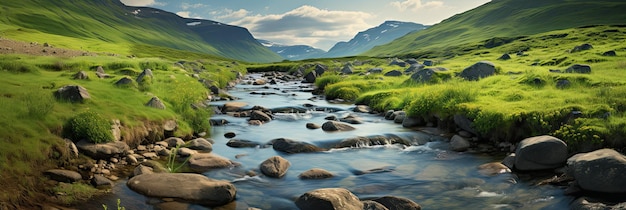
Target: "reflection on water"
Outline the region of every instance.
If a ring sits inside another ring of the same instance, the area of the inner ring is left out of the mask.
[[[204,175],[214,179],[231,180],[237,188],[236,203],[214,209],[246,209],[250,207],[262,209],[297,209],[293,201],[307,191],[320,188],[335,187],[346,188],[362,199],[374,198],[387,195],[399,196],[411,199],[427,209],[567,209],[572,197],[563,196],[563,190],[553,186],[534,186],[533,181],[521,180],[514,174],[508,173],[491,176],[481,174],[477,168],[481,164],[498,161],[502,158],[483,155],[459,153],[448,150],[448,143],[440,137],[409,130],[375,115],[357,113],[367,123],[354,125],[357,129],[353,131],[341,132],[325,132],[320,129],[312,130],[305,127],[306,123],[322,124],[328,115],[346,116],[350,111],[343,111],[333,113],[318,111],[293,114],[277,114],[275,120],[261,126],[249,126],[244,118],[236,118],[225,115],[217,115],[213,117],[226,119],[231,123],[225,126],[211,128],[211,136],[215,141],[212,152],[240,163],[239,167],[207,171]],[[227,132],[233,132],[237,134],[236,138],[253,141],[263,144],[275,138],[287,138],[327,147],[340,140],[349,137],[393,134],[415,142],[413,146],[395,145],[373,146],[358,148],[332,149],[325,152],[302,154],[283,154],[270,148],[231,148],[225,145],[228,140],[223,136]],[[252,91],[260,91],[258,86],[240,85],[229,93],[252,105],[258,105],[270,108],[308,104],[324,107],[332,107],[349,110],[350,105],[330,104],[323,100],[310,100],[313,96],[306,92],[288,92],[300,88],[300,83],[290,83],[261,88],[265,92],[273,92],[277,94],[248,94]],[[126,209],[158,209],[157,204],[161,201],[144,197],[125,187],[125,180],[120,180],[110,194],[93,200],[89,203],[78,207],[87,209],[100,208],[102,203],[112,208],[119,197]],[[250,177],[245,174],[249,171],[258,171],[259,164],[264,160],[275,155],[280,155],[292,163],[285,177],[278,179],[258,176]],[[335,174],[333,178],[321,180],[300,180],[297,175],[312,168],[322,168]],[[203,206],[179,204],[188,209],[208,209]],[[429,142],[421,145],[417,142]]]

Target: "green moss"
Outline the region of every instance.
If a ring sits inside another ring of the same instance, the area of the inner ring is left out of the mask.
[[[112,134],[111,129],[111,125],[110,120],[103,117],[99,114],[92,111],[87,111],[77,115],[69,120],[66,126],[65,136],[75,141],[79,141],[84,139],[90,141],[94,143],[104,143],[109,142],[114,140]]]

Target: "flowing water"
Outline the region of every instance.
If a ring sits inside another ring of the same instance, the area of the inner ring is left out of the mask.
[[[487,155],[453,152],[448,149],[449,144],[440,137],[404,128],[377,115],[360,113],[354,113],[364,119],[365,123],[353,125],[357,130],[344,132],[325,132],[320,129],[312,130],[306,128],[305,124],[310,122],[322,125],[328,115],[344,116],[351,113],[352,105],[330,103],[324,100],[318,100],[309,92],[299,90],[310,89],[297,82],[258,86],[241,84],[228,92],[252,106],[256,105],[271,108],[310,104],[320,107],[329,107],[339,111],[330,113],[322,109],[294,114],[278,114],[274,120],[260,126],[248,125],[246,118],[237,118],[226,115],[216,115],[212,117],[229,120],[229,125],[212,127],[211,138],[215,140],[212,152],[242,164],[237,167],[207,171],[203,174],[214,179],[230,180],[237,188],[236,202],[230,205],[213,209],[247,209],[251,207],[261,209],[297,209],[294,202],[296,198],[308,191],[320,188],[346,188],[362,199],[375,198],[388,195],[404,197],[419,203],[424,209],[567,209],[572,197],[564,196],[562,188],[547,185],[535,186],[536,181],[524,175],[508,173],[493,175],[481,174],[477,168],[481,164],[498,161],[503,158]],[[361,136],[384,135],[399,136],[414,142],[412,146],[392,145],[339,149],[332,149],[326,152],[299,154],[287,154],[276,151],[271,148],[231,148],[225,145],[229,140],[223,136],[227,132],[235,132],[237,139],[249,140],[263,144],[275,138],[286,138],[326,147],[345,138]],[[157,209],[158,200],[145,197],[127,188],[124,179],[118,181],[110,194],[92,200],[79,209],[98,209],[104,203],[112,210],[118,198],[126,209]],[[246,176],[246,171],[257,170],[261,162],[277,154],[290,161],[291,166],[285,176],[279,179],[262,176]],[[334,173],[336,177],[320,180],[300,180],[297,175],[312,168],[321,168]],[[188,209],[206,209],[208,208],[191,204]],[[373,169],[382,169],[372,173],[358,173]]]

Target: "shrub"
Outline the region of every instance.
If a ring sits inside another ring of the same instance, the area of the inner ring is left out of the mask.
[[[608,129],[604,127],[602,122],[599,121],[602,119],[577,118],[579,119],[575,119],[573,123],[562,126],[557,130],[550,134],[561,139],[567,143],[568,149],[572,152],[576,152],[581,150],[585,150],[585,148],[590,146],[595,147],[600,147],[604,142],[603,137],[608,133]]]
[[[90,141],[94,143],[103,143],[113,141],[113,135],[112,135],[110,122],[97,113],[91,111],[87,111],[77,115],[69,120],[64,130],[65,136],[75,141],[85,139]]]

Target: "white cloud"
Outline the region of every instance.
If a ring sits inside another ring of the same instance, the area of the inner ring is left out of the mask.
[[[282,14],[278,14],[247,16],[235,21],[230,22],[230,24],[241,26],[248,28],[255,37],[289,45],[302,44],[312,45],[320,48],[327,49],[331,47],[333,43],[342,40],[349,40],[358,32],[373,26],[365,22],[375,16],[368,13],[355,11],[336,11],[321,9],[307,5],[305,5]]]
[[[398,9],[402,12],[406,10],[417,11],[424,8],[429,8],[440,7],[444,5],[444,2],[440,1],[429,1],[423,4],[421,0],[405,0],[403,1],[395,1],[390,3],[390,4]]]
[[[190,18],[191,13],[188,11],[179,11],[181,12],[176,12],[177,15],[184,18]]]
[[[240,19],[246,17],[250,12],[244,9],[240,9],[236,11],[231,10],[229,9],[223,10],[225,11],[214,13],[217,14],[221,14],[216,18],[221,19]]]
[[[122,3],[128,6],[146,6],[155,5],[158,3],[154,0],[120,0]]]
[[[206,7],[206,5],[200,3],[196,4],[182,3],[180,7],[184,10],[195,9],[199,8]]]

